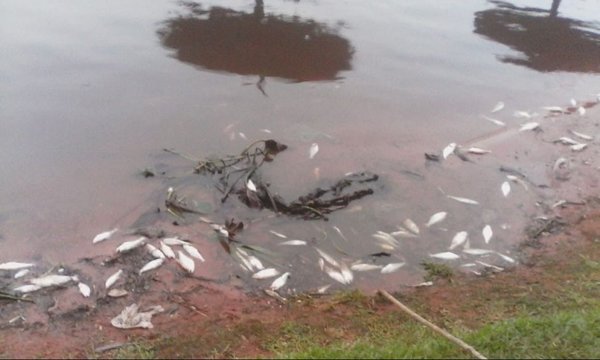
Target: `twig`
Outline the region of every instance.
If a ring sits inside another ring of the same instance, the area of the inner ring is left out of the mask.
[[[31,299],[12,295],[4,292],[0,292],[0,299],[4,299],[9,300],[18,301],[35,302]]]
[[[456,337],[439,327],[425,319],[403,304],[391,295],[385,290],[378,290],[378,292],[409,315],[416,320],[459,346],[463,349],[468,351],[474,356],[479,359],[488,359],[480,353],[471,346],[466,343],[460,339]]]

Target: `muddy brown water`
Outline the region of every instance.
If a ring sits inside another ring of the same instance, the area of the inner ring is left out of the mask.
[[[378,263],[405,261],[407,265],[394,274],[356,273],[353,286],[369,289],[383,285],[391,288],[419,282],[423,274],[419,263],[431,253],[446,251],[456,232],[469,231],[471,247],[492,249],[512,256],[526,222],[543,213],[536,201],[551,204],[567,196],[575,202],[596,186],[597,150],[593,145],[579,156],[548,142],[576,124],[580,131],[597,136],[598,109],[592,106],[600,89],[600,5],[593,1],[562,1],[555,16],[550,15],[551,1],[494,2],[477,0],[454,2],[422,1],[276,1],[260,3],[229,1],[202,2],[140,1],[91,3],[2,1],[0,8],[2,50],[0,70],[0,261],[31,261],[39,264],[39,274],[56,264],[76,264],[82,257],[109,255],[125,237],[120,236],[92,247],[93,235],[115,227],[127,229],[143,214],[162,206],[167,187],[174,186],[190,197],[211,203],[214,212],[206,215],[221,223],[231,216],[250,225],[238,236],[241,242],[273,250],[277,255],[262,260],[292,274],[288,288],[303,290],[335,282],[318,269],[315,246],[349,263],[382,250],[372,236],[377,230],[392,232],[408,217],[422,227],[419,238],[403,240],[391,259],[378,259]],[[137,173],[144,168],[167,169],[169,176],[184,174],[193,165],[160,150],[168,147],[197,157],[237,153],[253,140],[270,137],[290,146],[263,170],[263,176],[288,201],[319,186],[328,186],[348,172],[367,170],[381,175],[373,194],[330,216],[330,221],[304,221],[244,208],[235,198],[223,208],[211,187],[188,176],[182,181],[164,176],[146,179]],[[265,287],[270,281],[255,282],[220,248],[208,226],[196,224],[168,229],[191,238],[208,260],[195,271],[210,278],[239,277],[253,288]],[[425,161],[424,153],[438,153],[451,142],[491,149],[493,154],[470,157],[473,162],[463,162],[455,156],[439,163]],[[549,187],[528,190],[512,182],[512,193],[505,199],[499,190],[506,174],[497,171],[501,165],[518,168],[536,183]],[[555,180],[550,169],[561,152],[584,168],[576,171],[571,184]],[[570,99],[591,102],[586,114],[544,119],[543,106],[569,106]],[[513,116],[514,111],[538,112],[533,121],[544,122],[545,133],[517,132],[519,124],[529,120]],[[309,247],[283,247],[269,229],[311,243]],[[448,220],[428,230],[422,225],[437,211],[448,211]],[[99,286],[114,268],[87,274],[90,282]],[[461,204],[448,199],[444,193],[478,200],[479,206]],[[480,229],[490,223],[495,233],[490,244],[484,244]],[[482,118],[485,114],[508,124],[502,129]],[[309,160],[310,144],[318,142],[320,151]],[[499,100],[507,105],[499,113],[489,113]],[[506,266],[499,257],[489,256],[483,261]],[[456,266],[474,259],[463,254]],[[345,240],[332,227],[340,228]]]

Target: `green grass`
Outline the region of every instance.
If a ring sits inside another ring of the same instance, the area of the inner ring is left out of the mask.
[[[526,316],[498,322],[469,333],[464,332],[455,334],[473,346],[481,353],[490,358],[600,358],[600,309],[596,309],[584,311],[568,311],[542,316]],[[304,328],[300,331],[294,330],[295,339],[286,338],[285,343],[278,342],[281,351],[276,351],[277,357],[288,358],[445,358],[468,357],[469,354],[423,326],[412,323],[405,323],[394,329],[387,329],[388,333],[384,337],[380,331],[350,342],[337,341],[326,346],[315,343],[314,333],[309,329]],[[294,328],[290,323],[285,327]],[[272,350],[277,350],[279,346],[274,346]]]

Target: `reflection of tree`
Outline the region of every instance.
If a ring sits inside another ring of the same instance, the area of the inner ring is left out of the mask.
[[[475,13],[475,33],[482,35],[490,39],[504,44],[521,53],[521,56],[500,56],[499,59],[503,62],[526,66],[538,71],[600,72],[600,23],[594,22],[586,22],[558,16],[558,7],[561,0],[554,0],[550,10],[526,7],[518,7],[504,1],[489,1],[495,4],[496,8]]]
[[[325,25],[310,20],[265,14],[261,0],[257,0],[254,12],[250,14],[223,8],[215,7],[203,11],[200,5],[193,3],[184,3],[190,14],[169,18],[158,32],[162,45],[175,51],[174,56],[181,61],[215,71],[222,71],[245,75],[258,75],[262,77],[277,77],[297,81],[336,79],[340,71],[349,70],[353,50],[348,40],[338,35]]]

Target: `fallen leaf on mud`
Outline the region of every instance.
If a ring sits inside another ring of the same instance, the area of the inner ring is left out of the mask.
[[[313,143],[310,148],[309,151],[309,159],[313,159],[315,157],[319,150],[319,147],[317,143]]]
[[[502,193],[504,197],[507,197],[509,194],[511,190],[510,184],[506,181],[502,183],[501,188]]]
[[[494,113],[502,110],[505,106],[505,104],[501,101],[497,103],[491,111],[491,113]]]
[[[11,262],[8,262],[0,264],[0,270],[21,270],[19,269],[29,268],[34,266],[35,265],[31,263]]]
[[[122,329],[139,328],[153,328],[151,321],[152,316],[157,313],[163,312],[164,310],[161,305],[152,306],[149,311],[145,312],[138,312],[138,304],[133,304],[128,306],[118,315],[111,320],[111,323],[114,327]]]
[[[404,222],[404,224],[408,230],[417,235],[421,232],[420,231],[416,223],[410,219],[406,219]]]
[[[451,244],[449,248],[451,250],[461,245],[466,241],[468,237],[468,233],[465,231],[461,231],[457,233],[456,233],[451,242]]]
[[[109,288],[116,283],[116,282],[120,277],[122,275],[123,271],[124,270],[120,269],[112,275],[106,280],[105,284],[105,288],[107,289]]]
[[[147,238],[145,237],[141,237],[139,238],[131,241],[127,241],[118,246],[116,250],[117,252],[121,253],[125,252],[130,251],[146,243]]]
[[[192,258],[189,257],[182,252],[178,250],[178,256],[176,260],[181,267],[185,270],[190,273],[193,273],[195,269],[195,264]]]
[[[274,291],[278,290],[285,285],[291,273],[287,272],[285,273],[273,281],[270,287],[270,289]]]
[[[447,212],[439,212],[432,215],[426,225],[426,227],[429,227],[444,220],[446,218],[447,214]]]
[[[78,282],[78,288],[83,297],[85,297],[86,298],[90,296],[91,292],[91,290],[89,286],[85,284],[80,282],[79,284]]]
[[[285,241],[281,243],[279,243],[279,245],[296,246],[300,246],[307,245],[307,242],[303,240],[288,240],[290,241]]]
[[[456,254],[451,252],[440,252],[442,253],[430,254],[429,255],[430,257],[445,260],[454,260],[460,258],[458,257],[461,257]]]
[[[442,154],[444,159],[447,159],[448,156],[453,153],[456,148],[457,144],[455,143],[450,143],[443,149]]]
[[[165,259],[159,258],[152,260],[145,264],[139,271],[139,273],[140,275],[147,271],[149,271],[155,269],[159,267],[163,264],[164,260]]]
[[[487,225],[483,228],[482,233],[485,243],[488,244],[491,239],[493,235],[493,233],[492,229],[490,225]]]
[[[526,131],[533,130],[539,127],[539,123],[535,122],[529,122],[522,124],[520,129],[518,130],[521,131]]]
[[[262,270],[261,270],[252,275],[253,278],[258,279],[264,279],[276,276],[280,274],[280,273],[277,269],[273,268],[267,268]]]
[[[391,273],[396,271],[405,265],[404,261],[399,263],[390,263],[384,266],[381,270],[381,274],[386,274]]]
[[[112,235],[118,231],[118,228],[116,228],[109,231],[102,232],[96,235],[93,240],[93,244],[109,239]]]
[[[480,203],[476,201],[471,199],[460,197],[453,196],[451,195],[447,195],[447,197],[454,200],[462,203],[474,205],[478,205]]]

